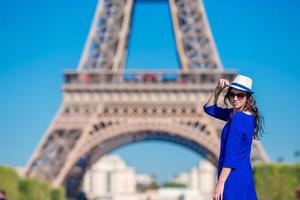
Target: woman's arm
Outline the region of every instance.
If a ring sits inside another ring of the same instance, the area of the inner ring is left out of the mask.
[[[231,168],[223,167],[221,171],[221,173],[218,180],[216,187],[213,194],[213,198],[217,200],[221,199],[221,200],[223,199],[223,195],[225,182],[229,175],[231,171]]]
[[[214,91],[210,97],[208,101],[203,107],[204,111],[209,115],[216,118],[221,120],[226,121],[228,120],[232,111],[232,109],[225,108],[219,107],[217,105],[217,101],[221,92],[229,83],[229,81],[225,79],[220,79],[220,80]]]
[[[229,174],[230,173],[232,169],[227,167],[223,167],[221,171],[221,172],[218,182],[223,183],[225,183],[226,179],[228,178]]]
[[[218,83],[218,84],[208,100],[208,103],[207,101],[206,106],[210,106],[216,104],[217,104],[217,99],[218,101],[219,96],[224,88],[229,85],[229,81],[225,79],[220,79]]]
[[[240,157],[241,157],[242,152],[244,152],[243,148],[242,139],[242,131],[241,127],[243,123],[241,120],[240,116],[241,114],[237,112],[233,115],[232,115],[226,140],[225,147],[225,151],[224,158],[221,171],[216,188],[213,195],[215,196],[217,200],[222,199],[223,192],[225,183],[231,171],[232,170],[237,168],[241,166],[242,165]]]

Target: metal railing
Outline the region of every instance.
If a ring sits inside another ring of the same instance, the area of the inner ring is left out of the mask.
[[[181,71],[170,70],[166,71],[129,71],[119,72],[103,71],[95,72],[73,71],[68,71],[64,73],[64,85],[91,84],[96,85],[106,83],[149,83],[153,84],[158,83],[169,83],[192,84],[197,84],[216,83],[220,78],[224,78],[229,80],[233,79],[235,75],[235,71],[228,71],[224,72],[216,71],[201,70],[185,72]]]

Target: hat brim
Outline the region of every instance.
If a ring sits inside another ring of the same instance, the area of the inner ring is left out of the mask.
[[[231,84],[227,86],[229,86],[229,87],[237,89],[243,91],[247,92],[251,94],[255,93],[251,90],[247,88],[243,88],[236,85],[233,85]]]

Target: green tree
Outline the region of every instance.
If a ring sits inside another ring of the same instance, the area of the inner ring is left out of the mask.
[[[51,199],[52,200],[66,200],[66,198],[65,191],[63,187],[59,187],[61,188],[57,188],[51,189],[50,193]]]
[[[17,174],[15,170],[13,168],[4,166],[0,166],[0,189],[4,190],[6,193],[9,200],[18,200],[18,183],[19,179]]]
[[[295,161],[299,163],[300,161],[300,150],[296,150],[294,153]]]
[[[260,200],[295,200],[295,193],[296,189],[300,183],[300,164],[291,164],[275,163],[270,164],[258,164],[254,166],[254,177],[256,189],[258,196]]]
[[[169,183],[165,183],[160,187],[164,187],[179,188],[186,188],[186,185],[184,184],[179,183],[167,182]]]
[[[25,178],[27,179],[21,179],[19,182],[19,188],[20,196],[19,200],[51,200],[50,197],[50,188],[49,184],[43,181],[33,179],[29,179]]]

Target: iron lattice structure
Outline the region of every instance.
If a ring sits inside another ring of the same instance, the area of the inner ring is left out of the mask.
[[[92,164],[103,155],[116,148],[137,141],[155,139],[169,141],[183,145],[194,150],[216,165],[219,156],[220,134],[223,122],[211,118],[205,115],[202,108],[220,78],[232,79],[235,75],[235,71],[224,71],[217,52],[206,16],[202,1],[186,0],[169,0],[170,8],[178,53],[181,66],[181,71],[163,71],[149,72],[124,70],[124,62],[126,58],[128,38],[132,14],[133,0],[101,0],[98,4],[91,28],[77,70],[66,72],[63,87],[63,102],[56,115],[27,165],[25,172],[26,176],[49,180],[55,186],[65,184],[74,191],[78,190],[83,174]],[[269,160],[259,142],[254,141],[251,158],[253,162]]]

